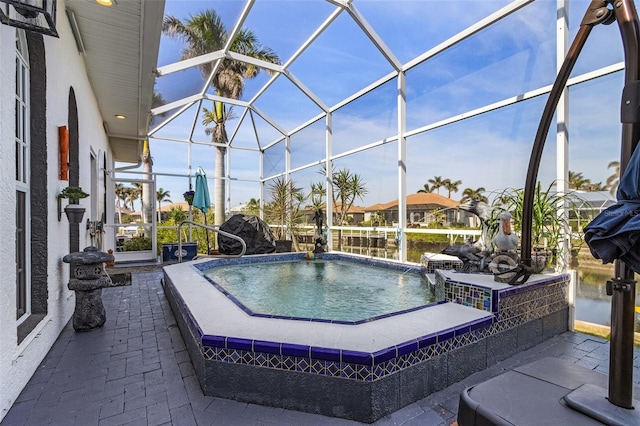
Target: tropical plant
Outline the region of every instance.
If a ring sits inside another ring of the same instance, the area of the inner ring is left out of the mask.
[[[315,183],[311,183],[310,195],[312,207],[316,210],[322,208],[324,198],[326,195],[326,190],[322,182]]]
[[[444,222],[446,221],[446,212],[442,209],[435,209],[429,212],[429,214],[432,220],[432,223],[435,223],[440,226],[444,226]]]
[[[615,195],[619,184],[620,178],[620,161],[613,161],[608,164],[607,168],[609,169],[614,168],[615,172],[607,178],[606,182],[606,186],[608,187],[611,194]]]
[[[58,196],[58,198],[67,198],[71,204],[78,204],[79,200],[84,198],[89,197],[89,194],[83,191],[81,187],[75,186],[69,186],[64,188]]]
[[[422,188],[417,191],[417,193],[432,193],[434,189],[435,188],[430,187],[428,183],[425,183]]]
[[[585,179],[581,172],[576,172],[569,170],[568,173],[568,185],[570,189],[581,190],[584,186],[590,182],[589,179]]]
[[[130,208],[133,212],[135,210],[134,203],[135,201],[139,199],[142,192],[142,184],[140,183],[135,183],[134,182],[133,187],[125,187],[126,195]]]
[[[370,224],[370,226],[382,226],[386,224],[386,220],[384,215],[381,211],[377,211],[371,215]]]
[[[159,223],[161,220],[161,212],[162,202],[172,202],[170,198],[170,191],[166,191],[162,188],[159,188],[156,192],[156,199],[158,203],[157,220]]]
[[[568,184],[570,189],[579,190],[590,192],[607,190],[605,186],[603,186],[601,182],[593,183],[589,178],[584,178],[582,173],[578,172],[568,171]]]
[[[123,245],[123,251],[137,251],[152,250],[152,242],[151,238],[142,236],[138,236],[124,242]]]
[[[337,223],[340,225],[347,223],[347,215],[349,210],[357,198],[362,199],[367,193],[366,184],[359,174],[350,172],[348,169],[341,169],[333,173],[332,182],[334,189],[333,193],[334,197],[334,210],[337,214]]]
[[[260,212],[260,202],[254,198],[251,198],[247,204],[244,210],[247,214],[255,216],[259,216]]]
[[[434,178],[428,180],[428,184],[430,182],[432,191],[436,190],[439,195],[439,189],[444,186],[444,181],[441,176],[434,176]]]
[[[443,185],[442,185],[448,192],[448,198],[451,198],[451,193],[454,192],[458,192],[459,186],[462,184],[462,180],[452,181],[449,179],[447,179],[443,181]]]
[[[265,207],[265,216],[269,224],[278,225],[276,232],[277,239],[283,240],[289,235],[293,241],[294,248],[297,252],[297,229],[304,219],[303,204],[307,198],[304,194],[301,188],[296,187],[292,180],[287,180],[283,177],[278,177],[269,183],[268,188],[268,192],[270,200]]]
[[[122,208],[127,208],[127,193],[125,188],[122,183],[116,183],[115,185],[116,205],[118,214],[118,218],[119,222],[117,223],[122,223]],[[121,200],[124,203],[121,207]]]
[[[471,200],[475,200],[484,202],[488,204],[488,198],[483,194],[487,191],[484,187],[480,187],[475,189],[471,188],[465,188],[462,195],[461,203]]]
[[[178,224],[185,220],[187,220],[188,216],[188,213],[183,210],[180,206],[173,206],[170,210],[167,215],[167,219],[171,220],[175,223],[173,224]]]
[[[534,249],[551,249],[556,250],[566,230],[571,229],[569,223],[570,211],[575,216],[579,217],[574,203],[581,198],[573,192],[559,193],[554,190],[556,183],[554,180],[544,191],[539,181],[535,188],[532,215],[532,229],[531,242]],[[498,209],[509,211],[512,215],[515,230],[522,231],[522,225],[524,193],[524,189],[518,189],[508,188],[498,195],[492,205]],[[560,216],[557,210],[563,206],[566,210],[566,214]]]
[[[163,23],[163,31],[166,35],[183,39],[186,43],[180,59],[187,59],[224,49],[228,43],[230,35],[218,14],[210,9],[188,18],[184,23],[172,15],[165,16]],[[262,69],[272,75],[272,71],[247,62],[226,58],[202,64],[199,67],[205,81],[211,79],[211,83],[218,96],[238,100],[242,95],[244,87],[244,80],[256,77]],[[211,132],[212,142],[216,144],[215,177],[214,191],[215,195],[215,221],[218,226],[225,216],[225,179],[224,160],[228,143],[228,139],[225,124],[229,116],[229,108],[222,102],[214,101],[212,110],[205,110],[203,125],[214,124],[214,128]],[[230,45],[231,51],[269,63],[280,64],[280,59],[272,49],[262,46],[253,32],[243,28],[236,33]]]

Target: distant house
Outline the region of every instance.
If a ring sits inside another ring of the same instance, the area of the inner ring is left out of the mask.
[[[346,213],[347,220],[349,223],[349,225],[357,225],[365,219],[365,209],[364,207],[352,205]],[[311,225],[315,224],[314,215],[315,217],[315,209],[311,206],[307,206],[304,211],[305,221],[306,225]],[[333,221],[336,226],[337,224],[337,209],[338,211],[342,203],[337,203],[333,211]],[[326,218],[326,206],[324,203],[321,207],[324,214]]]
[[[188,203],[183,201],[184,202],[171,203],[162,205],[159,209],[162,222],[163,221],[168,219],[168,215],[170,211],[174,208],[178,208],[185,212],[189,212],[189,205]]]
[[[434,213],[437,211],[443,214],[444,225],[448,225],[452,223],[461,221],[461,216],[458,208],[459,202],[435,193],[415,193],[408,195],[406,199],[407,209],[407,223],[419,226],[424,226],[437,220],[439,218]],[[399,222],[398,203],[397,199],[387,203],[380,203],[365,208],[364,220],[369,221],[377,214],[383,216],[385,221],[390,224]]]

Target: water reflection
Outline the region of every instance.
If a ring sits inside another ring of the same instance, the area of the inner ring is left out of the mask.
[[[606,295],[606,282],[613,277],[613,265],[593,267],[583,267],[579,265],[573,267],[577,272],[576,304],[575,315],[577,320],[601,325],[610,326],[611,302],[611,297]],[[393,247],[381,248],[359,247],[347,247],[343,250],[351,253],[398,260],[398,251]],[[640,284],[636,289],[636,316],[635,331],[640,332]],[[407,260],[411,262],[419,262],[424,250],[417,250],[407,249]]]

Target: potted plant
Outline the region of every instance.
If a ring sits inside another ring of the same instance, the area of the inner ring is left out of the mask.
[[[195,192],[191,189],[183,193],[184,198],[190,207],[193,203]]]
[[[553,257],[552,253],[557,249],[563,237],[565,230],[571,230],[568,214],[562,216],[558,215],[558,208],[564,206],[568,211],[575,210],[576,195],[572,192],[558,193],[554,190],[555,180],[544,191],[539,181],[535,189],[532,216],[532,233],[531,237],[532,247],[532,266],[541,271],[549,264]],[[496,197],[493,206],[503,210],[509,211],[512,215],[515,228],[521,231],[523,212],[524,189],[518,189],[508,188]]]
[[[298,251],[296,233],[297,235],[297,226],[302,223],[304,216],[302,205],[307,197],[302,191],[302,188],[297,188],[292,181],[286,181],[282,176],[269,183],[268,191],[271,201],[266,204],[265,209],[266,220],[272,225],[279,225],[276,230],[275,234],[276,238],[276,252],[284,252],[291,251],[293,247]]]
[[[70,223],[81,223],[85,210],[85,208],[79,204],[79,200],[87,197],[90,195],[83,191],[81,187],[73,186],[68,186],[61,191],[61,193],[57,195],[58,205],[58,218],[60,221],[61,215],[61,200],[64,198],[69,199],[69,204],[64,209]]]

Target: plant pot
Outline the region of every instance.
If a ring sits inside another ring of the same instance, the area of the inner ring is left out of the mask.
[[[292,250],[292,245],[293,241],[291,240],[276,240],[275,243],[275,252],[278,253],[291,252]]]
[[[531,258],[531,265],[534,269],[534,273],[540,273],[544,271],[548,264],[553,254],[549,251],[540,250],[542,251],[533,251]]]
[[[80,224],[84,215],[86,209],[82,206],[78,204],[68,204],[64,209],[66,215],[70,224]]]

